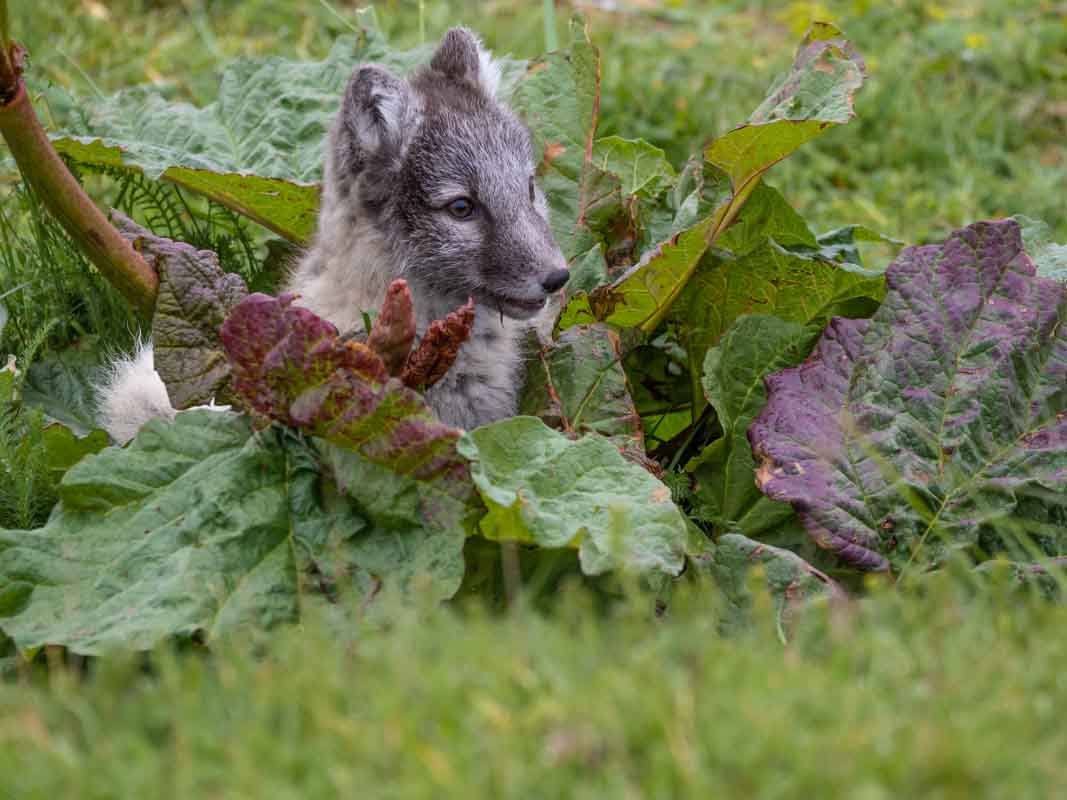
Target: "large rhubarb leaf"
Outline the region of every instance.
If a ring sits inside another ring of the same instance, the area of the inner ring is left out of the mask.
[[[614,135],[596,140],[592,153],[592,164],[601,171],[616,176],[620,182],[620,191],[624,197],[637,196],[648,199],[653,199],[672,186],[676,178],[675,171],[668,161],[663,150],[642,140],[629,140]]]
[[[791,502],[814,540],[857,568],[900,570],[912,562],[921,565],[940,563],[952,550],[963,548],[976,554],[1007,548],[1013,557],[1029,560],[1035,548],[1057,556],[1067,551],[1067,301],[1064,283],[1040,277],[1025,253],[1018,223],[1009,220],[978,223],[954,233],[943,245],[908,248],[885,273],[889,292],[872,320],[832,320],[807,362],[768,377],[768,403],[748,432],[758,462],[757,481],[769,498]]]
[[[832,316],[866,317],[875,312],[884,290],[882,277],[855,273],[813,257],[797,254],[779,246],[772,240],[766,240],[762,245],[738,258],[722,251],[706,254],[671,312],[672,327],[679,341],[691,355],[692,363],[700,363],[710,346],[719,341],[734,321],[743,314],[764,313],[807,326],[822,328]]]
[[[774,501],[762,494],[753,480],[755,465],[747,438],[748,427],[763,408],[767,398],[764,382],[765,375],[800,363],[809,352],[818,331],[765,314],[740,317],[719,343],[707,353],[703,371],[703,387],[708,400],[715,409],[723,434],[687,466],[694,475],[701,516],[721,528],[757,537],[787,519],[794,513],[788,504]]]
[[[165,636],[202,633],[210,638],[248,622],[267,624],[297,616],[299,520],[293,513],[296,474],[274,433],[253,436],[247,423],[231,413],[196,411],[179,415],[174,424],[149,423],[127,449],[111,448],[80,463],[67,474],[60,488],[61,504],[44,529],[0,532],[0,584],[6,585],[9,598],[0,626],[23,649],[58,643],[80,653],[96,653],[117,647],[150,648]]]
[[[765,172],[803,144],[830,128],[848,122],[853,115],[852,97],[864,80],[864,63],[841,33],[831,25],[816,23],[799,47],[792,69],[774,88],[746,124],[712,141],[705,149],[702,176],[693,198],[682,203],[678,216],[691,221],[685,230],[646,253],[637,265],[611,285],[574,298],[565,313],[563,325],[587,321],[589,316],[622,327],[639,327],[649,332],[655,329],[688,282],[705,250],[731,225]]]
[[[154,235],[118,212],[112,211],[112,222],[154,268],[160,280],[152,326],[154,366],[165,384],[172,405],[178,409],[218,401],[225,404],[231,400],[230,385],[231,370],[219,337],[221,327],[228,314],[248,293],[244,281],[237,275],[224,272],[215,253]]]
[[[578,547],[582,571],[593,576],[622,565],[674,574],[683,566],[687,528],[684,517],[671,500],[670,490],[641,467],[625,460],[610,441],[593,433],[574,441],[532,417],[514,417],[467,432],[459,443],[459,451],[470,460],[473,479],[489,511],[481,521],[481,533],[492,539],[512,539],[549,547]]]
[[[194,117],[203,111],[187,105],[172,106],[145,90],[131,89],[120,93],[98,109],[91,126],[73,128],[72,132],[52,140],[56,150],[77,165],[99,171],[121,171],[140,172],[198,193],[253,220],[287,240],[299,244],[307,243],[314,233],[319,203],[319,186],[315,183],[253,174],[250,162],[226,157],[222,152],[215,161],[205,155],[195,159],[182,155],[185,138],[199,121],[193,118],[176,125],[170,118]],[[161,132],[124,124],[120,113],[126,110],[138,111],[160,121]],[[214,150],[207,142],[193,140],[190,144],[194,152]],[[156,139],[162,140],[158,144],[140,145],[141,140],[150,143]],[[324,135],[320,122],[318,137]],[[173,136],[177,141],[169,142],[167,136]],[[172,166],[176,163],[192,166]]]
[[[180,413],[173,424],[148,423],[126,449],[110,448],[70,469],[60,487],[61,504],[43,529],[0,532],[0,626],[24,650],[55,643],[87,655],[117,648],[148,649],[167,636],[201,636],[209,641],[236,629],[299,619],[303,602],[323,595],[332,600],[349,591],[368,600],[381,591],[404,593],[417,585],[434,598],[449,597],[461,580],[463,533],[411,530],[404,515],[408,498],[394,474],[375,485],[381,493],[376,509],[353,502],[322,479],[318,452],[279,426],[254,433],[246,418],[229,412],[197,411]]]
[[[67,471],[82,460],[85,456],[99,452],[109,445],[110,441],[106,432],[100,429],[94,430],[83,436],[79,436],[60,423],[53,423],[44,427],[42,431],[41,444],[44,450],[45,460],[52,480],[58,484]]]
[[[437,482],[422,479],[411,473],[401,473],[328,441],[316,440],[316,448],[339,496],[370,523],[363,535],[351,541],[344,552],[347,563],[353,563],[379,580],[383,576],[396,585],[392,587],[404,595],[417,588],[432,600],[446,600],[458,590],[464,574],[463,546],[467,536],[473,532],[483,509],[471,500],[469,479],[447,478]],[[445,479],[457,482],[455,486],[440,485]],[[332,513],[323,520],[331,525]]]

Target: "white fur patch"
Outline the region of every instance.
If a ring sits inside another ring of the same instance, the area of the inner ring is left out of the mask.
[[[151,342],[136,343],[134,354],[119,357],[109,363],[102,382],[94,386],[98,399],[98,421],[116,443],[124,444],[136,436],[142,426],[154,418],[172,422],[177,412],[171,405],[165,384],[154,367],[154,352]],[[230,405],[216,405],[213,400],[208,404],[190,408],[216,411],[229,411]]]
[[[492,98],[496,99],[501,80],[501,70],[499,65],[492,57],[492,53],[484,48],[480,41],[478,41],[479,69],[479,81],[484,91]]]
[[[124,444],[134,437],[143,425],[152,419],[159,418],[172,421],[176,412],[170,402],[164,383],[154,368],[153,348],[151,343],[139,343],[134,354],[120,357],[110,363],[102,382],[96,387],[100,422],[112,439],[120,444]]]

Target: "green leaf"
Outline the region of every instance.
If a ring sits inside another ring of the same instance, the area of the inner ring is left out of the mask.
[[[572,41],[568,50],[550,53],[530,63],[512,98],[511,105],[531,129],[541,183],[549,203],[551,224],[554,235],[568,261],[589,250],[594,243],[584,225],[584,214],[591,199],[582,191],[592,154],[597,122],[599,87],[599,55],[582,23],[575,21],[570,24]]]
[[[30,365],[21,388],[22,402],[26,405],[41,409],[49,420],[61,423],[81,437],[97,428],[94,384],[98,377],[104,360],[99,341],[94,337],[86,337],[58,354],[44,358]]]
[[[747,429],[766,402],[767,395],[763,379],[769,373],[798,364],[807,354],[818,335],[818,330],[763,314],[739,317],[717,346],[708,351],[703,368],[703,386],[707,398],[716,411],[723,435],[686,466],[696,479],[696,494],[701,504],[702,515],[721,528],[755,538],[778,525],[794,513],[788,504],[772,501],[760,492],[754,481],[755,464],[747,437]]]
[[[832,125],[847,123],[854,116],[853,95],[865,79],[865,66],[853,47],[834,26],[824,23],[815,23],[799,46],[791,71],[777,84],[745,124],[710,143],[705,150],[705,159],[726,172],[732,181],[736,201],[750,184],[769,167]]]
[[[212,153],[218,160],[205,157],[196,160],[197,167],[167,165],[190,163],[194,159],[182,150],[181,141],[167,142],[165,132],[183,133],[188,125],[197,125],[199,120],[186,119],[161,133],[152,130],[128,129],[123,120],[102,116],[126,111],[159,117],[162,125],[173,110],[160,99],[144,95],[148,90],[126,90],[97,111],[101,115],[88,130],[99,132],[94,135],[60,137],[52,140],[57,152],[80,166],[98,170],[124,170],[144,173],[152,178],[164,180],[202,195],[247,217],[288,240],[300,244],[309,242],[315,230],[319,199],[318,184],[253,174],[254,167],[239,159],[227,158],[225,153]],[[202,111],[186,105],[178,118]],[[212,151],[216,149],[203,142],[194,142],[193,147]],[[150,144],[156,138],[163,139],[159,144]]]
[[[220,329],[229,312],[248,294],[244,281],[237,275],[223,272],[216,253],[154,235],[118,212],[112,211],[112,222],[154,268],[160,280],[152,326],[154,367],[164,382],[173,408],[179,409],[218,401],[225,404],[231,401],[230,381],[231,369],[220,340]]]
[[[537,362],[529,364],[526,383],[519,401],[520,413],[539,417],[552,426],[569,433],[597,432],[606,436],[620,436],[641,439],[641,427],[621,362],[621,348],[618,334],[604,325],[571,327],[555,341],[541,347],[537,355]]]
[[[378,483],[363,483],[358,505],[331,488],[334,482],[321,480],[318,453],[280,426],[254,433],[245,416],[204,410],[179,413],[174,423],[149,422],[126,449],[109,448],[71,468],[60,487],[61,504],[43,529],[0,532],[0,628],[24,650],[55,643],[92,655],[116,648],[149,649],[166,637],[202,635],[208,642],[249,625],[264,626],[300,619],[302,603],[322,592],[331,600],[349,589],[369,599],[380,591],[407,592],[424,584],[433,598],[449,597],[459,585],[463,531],[407,529],[395,522],[407,513],[412,487],[381,471]],[[365,472],[343,472],[344,482],[368,480]]]
[[[387,575],[401,595],[408,595],[418,588],[433,601],[448,599],[458,590],[464,575],[463,547],[467,536],[475,532],[481,508],[467,499],[442,490],[439,484],[377,464],[365,457],[324,440],[316,440],[315,445],[341,497],[349,501],[370,524],[366,533],[349,544],[347,559],[375,576]]]
[[[832,316],[865,317],[874,313],[884,293],[884,279],[855,273],[813,257],[794,253],[768,239],[744,256],[734,257],[723,251],[709,252],[701,261],[698,268],[671,312],[670,322],[679,340],[691,355],[692,362],[699,364],[710,346],[717,342],[734,321],[743,314],[764,313],[814,328],[823,327]]]
[[[549,547],[578,547],[581,566],[586,574],[595,575],[620,566],[675,574],[682,568],[687,530],[684,517],[671,500],[670,490],[641,467],[627,461],[608,440],[593,433],[574,441],[532,417],[515,417],[466,432],[457,447],[471,462],[472,477],[489,511],[481,522],[482,533],[490,539],[512,539]]]
[[[570,279],[566,287],[569,296],[580,294],[585,294],[608,282],[610,278],[605,257],[603,244],[597,243],[584,253],[578,255],[569,263]],[[586,321],[594,322],[590,314]]]
[[[592,163],[597,169],[615,176],[619,179],[622,195],[627,196],[639,196],[646,199],[654,199],[674,183],[676,175],[663,150],[643,140],[629,140],[614,135],[596,140],[592,153]]]
[[[716,243],[717,248],[730,251],[734,255],[744,255],[764,244],[769,237],[782,248],[800,252],[818,251],[820,241],[811,231],[804,219],[795,211],[778,190],[760,181],[751,194],[742,211],[731,226],[719,238]]]
[[[253,436],[247,422],[233,414],[197,411],[180,414],[173,425],[150,422],[126,449],[111,448],[84,460],[69,472],[60,487],[61,503],[44,528],[27,531],[0,531],[0,579],[19,599],[0,620],[0,626],[24,651],[48,644],[64,645],[74,652],[92,654],[119,647],[149,649],[166,636],[203,633],[210,639],[252,620],[262,625],[295,618],[298,613],[295,544],[298,532],[289,504],[290,464],[274,433]]]
[[[860,247],[863,244],[872,244],[887,245],[893,256],[905,244],[901,241],[881,234],[862,225],[849,225],[821,234],[817,238],[817,255],[821,259],[842,265],[846,269],[862,273],[866,270],[871,276],[880,274],[882,270],[871,270],[865,267]],[[786,244],[779,240],[779,244]]]
[[[812,598],[823,596],[842,598],[846,596],[843,589],[824,573],[814,567],[793,552],[758,542],[738,534],[727,534],[719,538],[709,552],[692,556],[696,566],[711,576],[726,602],[721,626],[728,631],[743,629],[747,626],[753,602],[750,572],[756,566],[762,570],[762,578],[773,599],[775,610],[775,619],[781,638],[785,640],[790,616],[805,602]]]
[[[43,428],[41,440],[45,451],[45,460],[54,483],[59,483],[65,473],[86,456],[99,452],[109,445],[110,441],[106,432],[99,429],[91,431],[87,435],[80,437],[62,424],[54,423]]]
[[[694,221],[681,233],[645,254],[637,265],[611,285],[595,291],[587,298],[579,296],[565,311],[559,327],[592,317],[619,327],[638,327],[649,333],[658,326],[691,277],[703,253],[729,227],[756,188],[763,173],[805,143],[834,126],[848,122],[853,115],[851,98],[864,80],[864,63],[835,27],[817,22],[800,45],[791,71],[774,88],[746,124],[712,141],[704,151],[703,186],[683,202],[677,218]]]
[[[693,275],[670,312],[668,322],[693,365],[701,364],[709,347],[715,344],[737,318],[748,313],[766,313],[811,327],[823,327],[831,316],[863,317],[872,315],[884,295],[884,281],[879,272],[852,263],[831,261],[828,257],[846,258],[841,249],[853,240],[854,230],[831,232],[837,245],[821,243],[776,189],[760,184],[736,222],[717,242],[725,249],[713,248],[702,257]]]
[[[1047,223],[1020,215],[1013,217],[1021,226],[1025,251],[1034,262],[1039,275],[1067,282],[1067,245],[1053,242],[1050,228]]]
[[[661,308],[666,309],[686,281],[707,248],[706,237],[715,224],[715,218],[709,218],[647,253],[640,264],[611,286],[599,288],[589,293],[578,292],[566,305],[557,324],[558,329],[565,329],[576,324],[606,321],[619,328],[644,327],[651,319],[649,313]]]

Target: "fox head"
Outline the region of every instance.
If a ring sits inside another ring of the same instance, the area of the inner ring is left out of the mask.
[[[412,283],[417,304],[420,290],[460,304],[472,295],[478,303],[517,320],[533,317],[568,279],[567,264],[549,229],[547,203],[535,180],[533,150],[528,130],[495,95],[500,73],[471,31],[456,27],[445,35],[429,64],[405,79],[378,65],[361,65],[349,80],[329,142],[325,179],[330,202],[341,206],[350,217],[372,225],[398,263],[398,272]]]

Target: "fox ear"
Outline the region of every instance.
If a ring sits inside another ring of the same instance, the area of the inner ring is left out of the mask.
[[[431,69],[440,73],[453,80],[464,82],[481,89],[491,98],[495,97],[500,78],[499,67],[492,60],[490,53],[484,49],[476,35],[467,28],[457,27],[449,30],[443,38],[430,63]]]
[[[344,96],[337,131],[337,154],[341,166],[358,172],[366,159],[380,156],[402,156],[413,130],[417,111],[412,90],[407,81],[396,76],[385,68],[375,65],[366,65],[357,69],[349,80]]]

